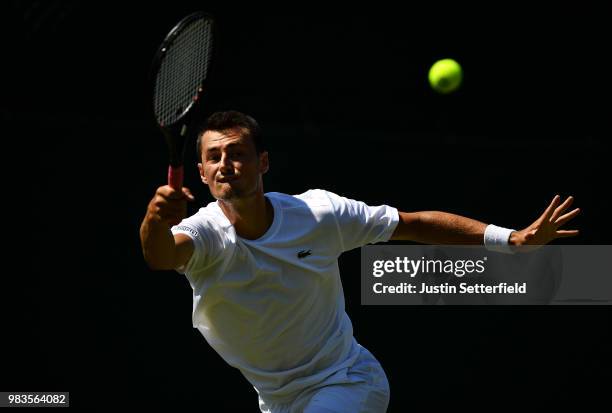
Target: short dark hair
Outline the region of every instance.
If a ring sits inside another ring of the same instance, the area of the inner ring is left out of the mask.
[[[235,129],[239,129],[247,136],[251,138],[255,146],[257,155],[268,150],[263,140],[261,130],[256,120],[250,116],[237,111],[223,111],[213,113],[206,121],[198,133],[197,142],[197,149],[198,159],[202,160],[201,144],[203,135],[208,131],[215,131],[222,132]]]

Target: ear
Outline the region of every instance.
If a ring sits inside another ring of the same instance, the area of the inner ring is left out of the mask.
[[[260,172],[262,175],[266,173],[268,171],[269,167],[269,158],[268,153],[269,152],[265,151],[259,155],[260,167]]]
[[[199,163],[197,164],[199,172],[201,179],[204,184],[208,185],[207,178],[205,177],[203,164],[201,163]]]

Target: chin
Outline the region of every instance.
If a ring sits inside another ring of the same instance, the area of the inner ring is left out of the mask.
[[[233,189],[227,189],[219,191],[213,196],[217,199],[225,201],[229,201],[237,199],[242,198],[242,194],[241,191],[237,191]]]
[[[211,193],[215,199],[226,201],[230,201],[240,199],[248,198],[253,195],[257,191],[252,189],[238,188],[232,186],[228,184],[223,184],[213,195],[211,191]]]
[[[233,199],[236,198],[235,194],[231,191],[220,191],[213,195],[214,198],[219,200],[228,201]]]

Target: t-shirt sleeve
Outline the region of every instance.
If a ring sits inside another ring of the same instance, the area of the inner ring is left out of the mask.
[[[204,270],[210,265],[211,259],[214,255],[214,232],[207,221],[198,214],[196,214],[181,221],[178,225],[171,227],[172,234],[184,234],[191,238],[194,244],[193,254],[187,263],[183,266],[175,269],[178,272],[184,274],[196,274]]]
[[[332,208],[337,224],[343,251],[347,251],[368,244],[388,241],[392,235],[399,222],[399,214],[397,209],[386,205],[374,206],[370,206],[362,202],[340,196],[326,191],[326,195],[330,200]]]

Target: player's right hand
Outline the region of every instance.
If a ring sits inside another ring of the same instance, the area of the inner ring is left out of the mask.
[[[183,187],[181,191],[177,191],[168,185],[164,185],[157,189],[147,208],[147,219],[157,223],[165,224],[170,227],[179,223],[186,217],[187,211],[187,201],[191,202],[195,199],[188,187]]]

